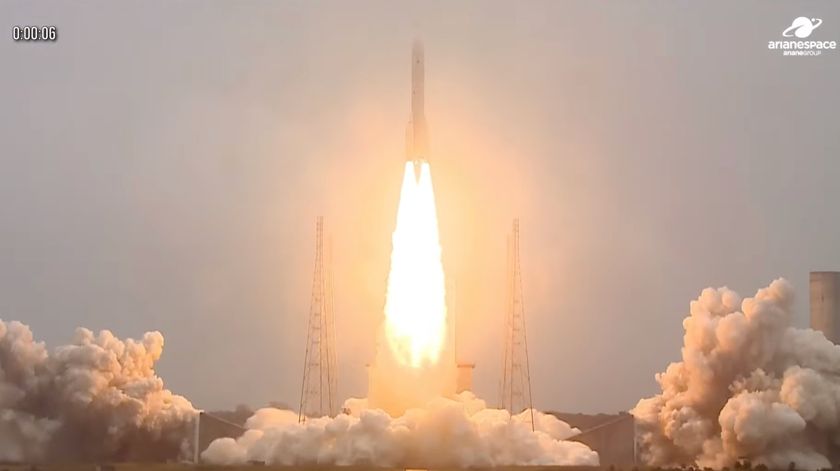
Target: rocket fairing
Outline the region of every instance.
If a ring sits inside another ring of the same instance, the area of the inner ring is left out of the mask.
[[[406,133],[406,160],[417,163],[428,160],[428,139],[426,121],[424,111],[424,57],[423,46],[421,42],[415,41],[412,48],[412,62],[411,73],[412,79],[410,113]]]

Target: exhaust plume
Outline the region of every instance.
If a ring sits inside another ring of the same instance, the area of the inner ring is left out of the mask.
[[[396,418],[410,408],[421,407],[435,397],[449,397],[455,394],[456,369],[451,343],[447,341],[447,314],[444,277],[430,164],[426,161],[406,161],[395,228],[392,238],[391,263],[387,287],[384,322],[379,332],[376,357],[369,371],[369,398],[372,405]]]
[[[445,344],[447,316],[444,275],[430,165],[426,162],[419,163],[420,175],[415,177],[415,163],[406,161],[395,230],[392,237],[393,245],[385,308],[385,330],[388,350],[404,366],[418,368],[438,362]]]
[[[642,457],[650,465],[694,464],[718,469],[744,459],[776,469],[786,468],[793,461],[798,468],[813,469],[829,468],[840,455],[840,349],[818,331],[790,327],[793,288],[785,279],[777,279],[750,298],[742,299],[729,288],[706,288],[690,306],[689,316],[683,321],[685,331],[682,361],[669,364],[666,371],[656,376],[663,392],[653,397],[640,400],[633,411],[638,426]]]
[[[300,425],[294,412],[268,408],[257,411],[246,423],[248,431],[238,439],[226,438],[216,439],[202,454],[202,460],[212,464],[240,465],[254,460],[276,465],[364,465],[382,467],[487,467],[509,465],[598,465],[598,454],[580,443],[563,440],[580,432],[553,416],[534,411],[536,432],[531,430],[529,410],[513,416],[504,410],[487,409],[485,403],[467,391],[450,399],[440,398],[432,400],[423,408],[408,409],[402,416],[393,418],[380,409],[369,409],[365,399],[348,399],[344,409],[350,412],[333,418],[327,417],[309,419]]]
[[[189,401],[165,389],[162,380],[154,373],[154,365],[162,354],[163,338],[159,332],[148,332],[139,340],[119,340],[107,329],[95,334],[87,329],[77,328],[72,343],[49,352],[43,342],[36,342],[29,327],[17,321],[6,322],[0,321],[0,462],[90,461],[163,460],[176,458],[188,451],[189,428],[196,413]]]

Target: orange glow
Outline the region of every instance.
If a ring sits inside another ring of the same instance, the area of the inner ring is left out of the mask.
[[[385,310],[385,335],[389,349],[400,364],[416,368],[437,364],[445,345],[446,325],[445,283],[434,195],[429,164],[425,162],[420,163],[406,162],[396,225],[392,238],[392,251]],[[415,166],[419,166],[419,178],[415,172]]]

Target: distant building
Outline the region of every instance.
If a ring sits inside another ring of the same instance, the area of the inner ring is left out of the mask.
[[[582,431],[578,434],[567,439],[585,444],[598,453],[601,466],[630,467],[637,465],[636,455],[635,418],[627,412],[615,414],[585,414],[552,412],[557,418]]]
[[[834,271],[810,272],[810,324],[811,328],[822,332],[825,337],[836,344],[840,342],[840,272]]]

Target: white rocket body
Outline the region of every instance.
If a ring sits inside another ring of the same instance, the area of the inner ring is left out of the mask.
[[[424,55],[422,43],[415,41],[412,50],[412,70],[411,108],[406,133],[406,160],[416,162],[427,161],[429,157],[428,134],[424,110]]]

